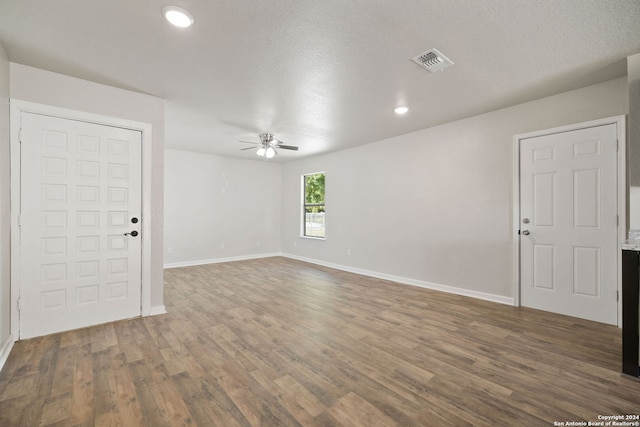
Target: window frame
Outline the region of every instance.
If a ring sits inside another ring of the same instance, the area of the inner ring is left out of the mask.
[[[319,240],[325,240],[327,235],[326,230],[326,172],[321,171],[319,172],[305,173],[301,175],[301,210],[302,214],[301,218],[300,237],[305,238]],[[325,181],[324,203],[314,203],[306,204],[306,192],[307,188],[306,183],[306,177],[320,174],[324,175]],[[324,230],[324,236],[315,236],[307,234],[306,220],[307,210],[308,207],[317,207],[322,206],[325,215]]]

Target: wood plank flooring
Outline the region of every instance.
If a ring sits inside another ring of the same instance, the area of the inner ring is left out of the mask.
[[[618,328],[539,311],[496,304],[365,277],[278,257],[273,258],[166,270],[165,302],[168,314],[119,322],[17,342],[0,376],[0,426],[10,426],[398,426],[548,426],[567,421],[598,421],[598,415],[640,414],[640,382],[621,376],[621,334]]]

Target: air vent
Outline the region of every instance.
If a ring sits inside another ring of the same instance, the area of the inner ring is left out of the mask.
[[[412,58],[412,61],[431,72],[440,71],[454,64],[453,62],[436,49],[432,49]]]

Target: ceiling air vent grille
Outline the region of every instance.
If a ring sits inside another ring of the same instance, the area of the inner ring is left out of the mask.
[[[412,58],[412,61],[431,72],[440,71],[454,64],[453,62],[436,49],[432,49]]]

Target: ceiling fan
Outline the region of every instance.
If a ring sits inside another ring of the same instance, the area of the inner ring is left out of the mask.
[[[275,139],[273,134],[269,133],[259,133],[260,142],[240,141],[238,142],[257,145],[258,147],[256,154],[261,157],[268,159],[273,158],[277,153],[276,149],[282,149],[298,151],[298,147],[296,146],[284,145],[282,141]],[[256,147],[247,147],[240,150],[248,150],[253,149]]]

